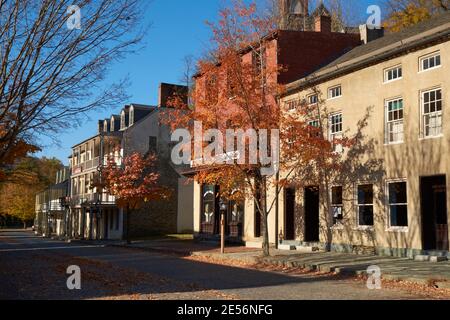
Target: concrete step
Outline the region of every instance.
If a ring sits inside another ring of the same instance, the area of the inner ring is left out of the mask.
[[[443,262],[448,260],[446,256],[430,256],[430,262],[435,263]]]
[[[296,250],[303,253],[310,253],[319,251],[319,249],[318,247],[308,246],[296,246]]]
[[[287,244],[279,244],[278,247],[279,250],[289,251],[293,251],[296,250],[296,246]]]
[[[425,262],[430,261],[430,256],[428,255],[416,255],[414,258],[415,261],[421,262]]]
[[[422,255],[418,255],[414,257],[414,260],[420,262],[430,262],[434,263],[443,262],[448,260],[446,256],[440,256]]]
[[[246,241],[245,244],[246,247],[248,248],[261,249],[262,247],[262,242],[258,241]]]

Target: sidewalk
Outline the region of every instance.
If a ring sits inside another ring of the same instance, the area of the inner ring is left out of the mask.
[[[196,257],[224,263],[232,263],[251,266],[256,266],[261,264],[303,269],[307,271],[317,271],[327,273],[334,273],[349,276],[364,276],[369,266],[378,266],[381,270],[383,280],[405,281],[422,285],[433,286],[444,289],[450,289],[450,261],[437,263],[413,261],[407,258],[385,257],[369,255],[363,255],[323,252],[301,253],[294,251],[286,251],[271,249],[271,257],[262,257],[262,250],[243,247],[227,247],[225,255],[220,253],[219,244],[215,243],[201,242],[193,240],[178,240],[163,239],[159,240],[153,240],[135,241],[131,244],[120,243],[114,245],[118,246],[168,254],[174,254],[186,257]]]
[[[287,251],[271,250],[271,257],[261,257],[261,250],[254,250],[251,252],[229,252],[223,255],[215,252],[194,252],[192,256],[205,257],[218,261],[231,261],[253,265],[264,263],[264,264],[280,266],[290,268],[296,268],[305,269],[309,271],[316,271],[354,276],[361,276],[366,275],[367,268],[374,265],[380,267],[383,279],[397,281],[406,281],[426,285],[435,285],[440,288],[446,289],[450,289],[450,262],[431,263],[429,262],[419,262],[404,258],[386,257],[366,255],[347,254],[326,252],[302,253]]]

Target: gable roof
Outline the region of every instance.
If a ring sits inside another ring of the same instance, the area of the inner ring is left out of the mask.
[[[356,47],[338,58],[329,64],[317,70],[308,76],[292,83],[288,85],[287,94],[298,88],[308,84],[323,82],[331,78],[340,76],[354,71],[392,58],[418,48],[430,46],[439,41],[448,41],[450,34],[450,12],[447,12],[428,20],[420,23],[396,33],[392,33],[363,45]]]

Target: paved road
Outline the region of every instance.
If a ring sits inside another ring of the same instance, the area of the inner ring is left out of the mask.
[[[418,293],[414,294],[398,290],[368,290],[364,283],[353,280],[340,280],[332,277],[296,276],[198,262],[171,256],[125,248],[72,244],[39,238],[29,232],[13,231],[0,231],[0,299],[262,299],[266,300],[275,299],[409,299],[424,298]],[[78,265],[81,269],[82,289],[71,291],[67,289],[67,268],[71,265]]]

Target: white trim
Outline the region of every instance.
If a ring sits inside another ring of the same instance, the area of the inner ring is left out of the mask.
[[[383,72],[383,84],[388,84],[396,81],[404,79],[403,78],[403,69],[402,64],[400,64],[384,69]],[[393,70],[396,69],[400,69],[402,73],[402,76],[391,80],[387,80],[387,78],[388,72]]]
[[[436,69],[442,67],[442,56],[440,50],[438,50],[431,53],[419,57],[419,69],[418,74],[422,73]],[[437,56],[441,57],[440,58],[440,64],[433,67],[427,68],[428,69],[423,69],[423,61]]]
[[[399,178],[395,179],[385,179],[385,183],[384,204],[387,216],[386,221],[385,228],[387,232],[408,232],[410,223],[409,218],[410,217],[408,207],[408,199],[409,201],[408,193],[409,183],[407,178]],[[389,185],[396,183],[406,183],[406,197],[407,203],[399,203],[396,205],[406,205],[407,211],[407,226],[392,226],[391,223],[390,201],[389,196]]]
[[[327,100],[332,100],[337,99],[343,96],[342,85],[340,84],[338,85],[336,85],[328,88],[327,91]],[[332,97],[331,98],[330,94],[333,89],[338,89],[336,88],[340,88],[340,95]]]

